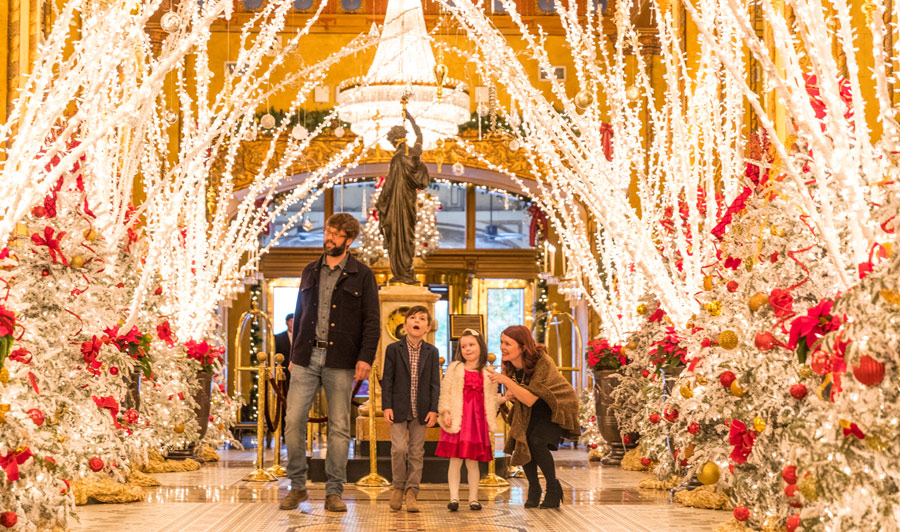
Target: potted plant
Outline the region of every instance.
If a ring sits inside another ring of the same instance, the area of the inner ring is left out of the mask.
[[[595,403],[598,431],[610,446],[610,452],[600,460],[603,465],[619,465],[625,452],[625,446],[612,408],[613,404],[611,393],[619,385],[620,371],[628,362],[622,345],[612,344],[606,339],[595,339],[588,343],[586,354],[587,362],[594,374],[595,386]]]

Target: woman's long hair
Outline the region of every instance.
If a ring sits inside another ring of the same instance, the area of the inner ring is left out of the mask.
[[[457,342],[457,347],[454,354],[454,360],[459,361],[465,364],[465,359],[462,354],[461,349],[461,339],[468,336],[474,338],[478,345],[480,353],[478,363],[477,371],[481,372],[487,363],[488,353],[488,349],[482,336],[478,332],[471,329],[466,329],[459,338]]]
[[[539,359],[548,352],[545,345],[536,343],[529,329],[521,325],[507,327],[502,333],[517,343],[520,347],[522,351],[524,375],[524,382],[530,382],[535,367]],[[508,376],[513,376],[516,370],[510,361],[503,361],[503,372]]]

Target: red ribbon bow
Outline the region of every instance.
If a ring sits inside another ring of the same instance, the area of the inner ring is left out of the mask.
[[[34,455],[29,448],[11,451],[5,455],[0,455],[0,466],[6,473],[8,482],[12,482],[20,479],[18,467]]]
[[[729,457],[734,463],[739,465],[745,463],[751,453],[756,434],[747,430],[746,425],[740,421],[735,419],[731,424],[729,434],[729,442],[734,448]]]
[[[92,396],[93,400],[98,407],[108,409],[112,417],[115,427],[123,429],[126,428],[120,424],[117,419],[117,414],[119,410],[119,406],[113,396],[108,396],[102,397]]]
[[[47,225],[44,229],[44,235],[42,238],[37,232],[31,236],[31,240],[38,246],[47,246],[50,256],[54,263],[57,263],[57,254],[64,266],[69,266],[68,262],[60,248],[60,242],[66,233],[62,232],[57,233],[56,238],[54,238],[54,229]]]

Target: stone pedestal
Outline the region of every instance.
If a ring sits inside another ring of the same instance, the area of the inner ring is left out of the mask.
[[[374,375],[369,379],[370,397],[374,387],[377,392],[378,398],[375,415],[375,430],[376,438],[380,441],[390,441],[389,427],[383,416],[381,408],[381,392],[380,381],[383,376],[384,353],[388,345],[398,340],[393,337],[395,323],[390,319],[393,312],[405,316],[406,309],[418,305],[426,306],[434,317],[434,305],[440,296],[431,292],[424,286],[412,285],[390,285],[382,288],[379,292],[381,319],[381,335],[377,351],[375,363],[378,372],[377,379]],[[356,419],[356,431],[357,439],[361,441],[369,439],[369,422],[368,415],[370,403],[367,402],[359,408],[359,415]],[[431,428],[426,435],[426,440],[437,440],[439,431]],[[431,331],[424,339],[429,342],[434,342],[434,322]]]

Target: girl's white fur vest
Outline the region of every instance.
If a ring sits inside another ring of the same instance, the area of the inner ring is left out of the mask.
[[[465,372],[464,361],[452,361],[442,381],[438,409],[438,418],[444,431],[453,434],[458,433],[461,429]],[[492,435],[496,430],[496,422],[499,406],[503,401],[503,397],[497,393],[497,385],[491,382],[488,376],[490,370],[485,367],[482,371],[485,409],[489,429]],[[442,413],[449,410],[451,417],[451,423],[449,427],[443,425],[443,418]]]

